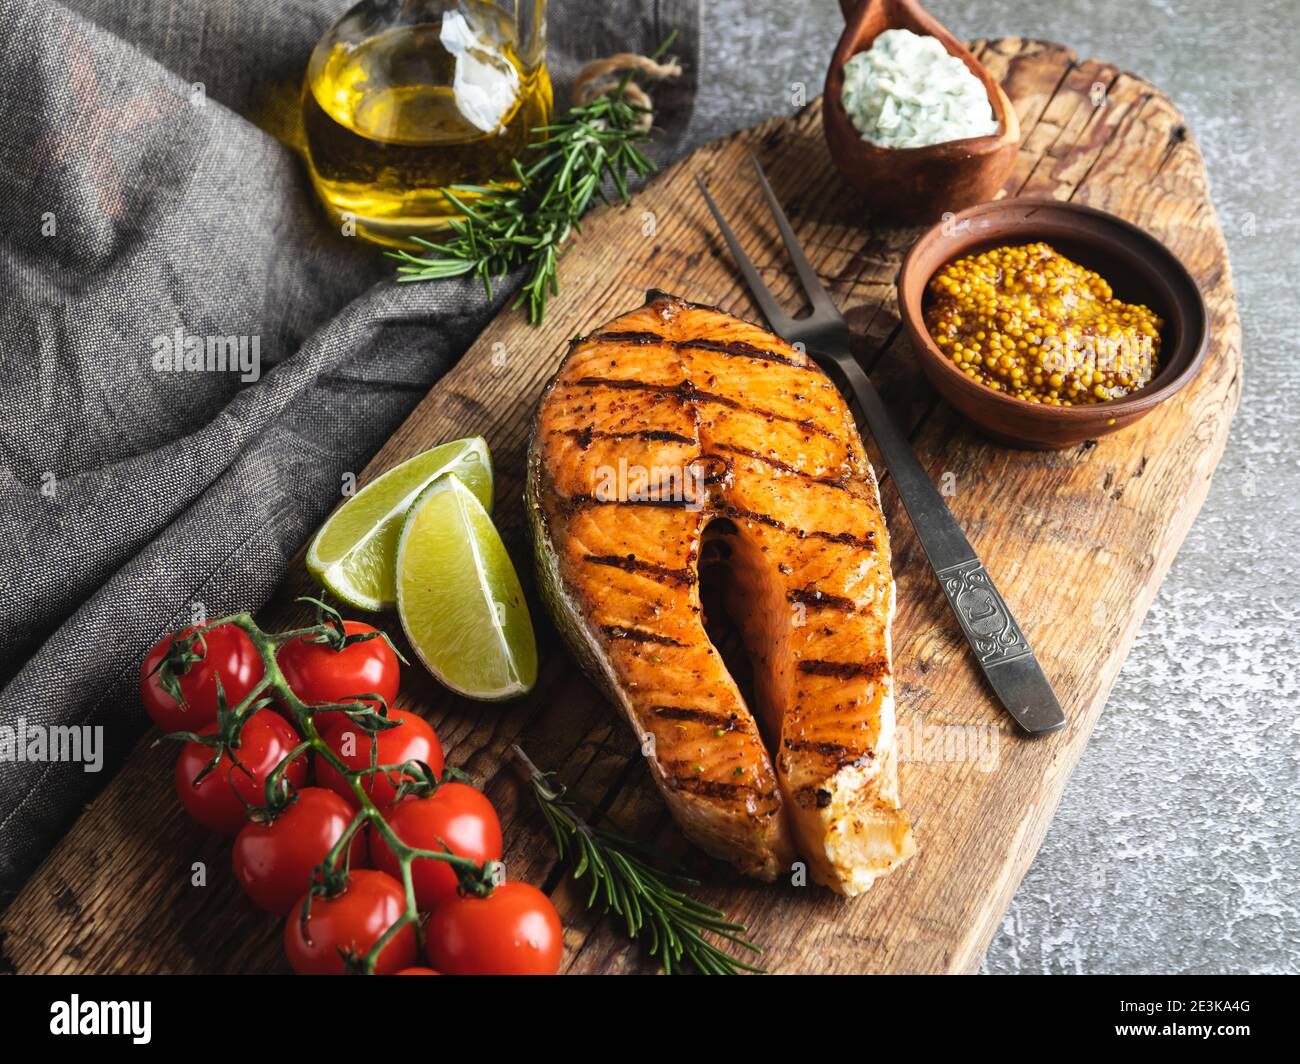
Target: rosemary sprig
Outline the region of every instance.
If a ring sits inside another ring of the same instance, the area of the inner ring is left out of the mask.
[[[686,894],[681,888],[698,885],[693,879],[655,869],[637,855],[640,845],[616,833],[588,825],[575,810],[563,787],[553,783],[516,745],[512,753],[531,783],[536,799],[552,831],[560,858],[569,862],[574,880],[590,875],[590,889],[586,903],[588,909],[598,904],[622,918],[629,938],[646,938],[650,955],[658,957],[668,975],[682,970],[685,962],[704,974],[732,975],[764,970],[741,960],[717,947],[704,935],[713,934],[757,955],[763,950],[744,938],[745,925],[729,921],[724,913]]]
[[[608,179],[624,204],[629,201],[629,178],[649,175],[656,167],[636,146],[651,135],[642,120],[647,111],[630,103],[623,93],[631,74],[625,74],[614,89],[581,106],[573,107],[557,121],[534,131],[545,136],[530,146],[527,164],[513,160],[514,182],[453,186],[445,194],[465,217],[449,222],[455,235],[441,244],[412,237],[429,252],[419,255],[403,250],[388,253],[403,263],[397,268],[399,282],[426,281],[473,274],[482,280],[490,300],[494,281],[521,266],[529,267],[524,285],[512,306],[527,304],[530,323],[541,324],[549,296],[558,293],[558,262],[571,235],[580,231],[579,221],[595,199],[610,202],[603,183]],[[675,32],[655,52],[657,58],[671,45]]]

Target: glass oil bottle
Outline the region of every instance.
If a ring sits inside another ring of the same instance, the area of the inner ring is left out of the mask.
[[[336,224],[376,243],[413,248],[412,235],[435,240],[461,212],[445,191],[455,185],[515,184],[513,166],[550,118],[553,91],[545,63],[545,0],[517,0],[514,16],[486,0],[367,0],[348,11],[317,44],[310,61],[301,99],[308,168],[317,193]],[[472,204],[474,194],[455,192],[460,201]]]

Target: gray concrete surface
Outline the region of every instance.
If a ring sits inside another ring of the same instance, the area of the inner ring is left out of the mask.
[[[990,3],[931,0],[927,7],[959,37],[1014,35],[1055,40],[1139,74],[1162,88],[1181,109],[1207,160],[1214,202],[1229,245],[1244,328],[1245,390],[1226,453],[1203,511],[1163,585],[1043,846],[988,950],[983,970],[990,973],[1300,972],[1300,681],[1300,578],[1297,574],[1300,518],[1300,464],[1293,448],[1300,425],[1300,299],[1300,154],[1295,147],[1300,119],[1300,1],[1250,0],[1228,7],[1214,0],[1012,0]],[[843,20],[834,0],[706,0],[702,111],[727,115],[729,125],[695,129],[702,140],[791,110],[789,83],[803,80],[816,93]]]

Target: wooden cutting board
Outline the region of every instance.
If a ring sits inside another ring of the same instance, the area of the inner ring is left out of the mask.
[[[611,920],[587,912],[557,865],[544,826],[510,770],[507,750],[514,741],[607,812],[623,830],[681,853],[703,880],[702,894],[745,923],[777,972],[968,972],[974,970],[1044,834],[1157,588],[1206,495],[1241,388],[1240,332],[1225,246],[1209,201],[1202,157],[1173,105],[1147,82],[1053,44],[1002,38],[975,45],[1018,109],[1025,141],[1007,190],[1073,199],[1122,215],[1169,243],[1203,287],[1214,333],[1203,372],[1192,386],[1133,428],[1061,453],[1010,450],[985,441],[930,392],[899,332],[892,282],[915,231],[879,228],[834,174],[821,139],[819,104],[705,147],[656,178],[629,207],[598,210],[562,266],[563,287],[542,328],[529,328],[517,313],[504,313],[425,399],[364,472],[367,479],[437,442],[479,432],[489,438],[498,471],[497,520],[522,572],[532,574],[521,503],[521,476],[530,415],[570,339],[639,304],[650,286],[758,319],[692,183],[704,176],[770,285],[792,303],[798,290],[752,185],[745,154],[757,152],[814,263],[853,328],[858,352],[1025,627],[1068,715],[1068,728],[1047,738],[1025,740],[990,699],[886,476],[882,491],[894,545],[899,607],[894,634],[899,727],[922,739],[902,768],[902,794],[921,848],[913,861],[852,902],[817,888],[749,883],[683,845],[622,722],[580,675],[534,605],[544,664],[531,697],[506,706],[469,703],[447,695],[417,669],[407,670],[402,702],[428,713],[455,763],[481,780],[506,824],[509,874],[552,889],[566,925],[566,970],[583,973],[654,970]],[[21,972],[255,972],[284,970],[277,921],[254,910],[231,881],[228,845],[187,822],[171,794],[172,746],[151,747],[152,732],[2,917],[4,968]],[[997,763],[929,759],[924,728],[996,728]],[[291,599],[310,589],[300,566],[261,618],[268,627],[291,626],[302,615]],[[195,861],[207,866],[206,886],[193,886]]]

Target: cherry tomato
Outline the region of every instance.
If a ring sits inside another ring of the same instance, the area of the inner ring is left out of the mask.
[[[185,704],[180,704],[163,688],[160,677],[154,670],[169,649],[175,636],[171,634],[163,636],[150,651],[142,663],[139,688],[143,706],[153,722],[166,732],[183,731],[197,732],[217,719],[216,683],[214,677],[219,676],[227,703],[232,708],[240,703],[263,677],[264,671],[259,653],[245,632],[233,625],[221,625],[206,632],[201,640],[193,643],[193,651],[200,656],[178,680]],[[195,630],[192,625],[179,634],[183,637]]]
[[[444,765],[444,757],[440,742],[431,726],[422,718],[410,712],[390,712],[389,719],[400,722],[398,727],[385,730],[377,734],[377,765],[398,765],[410,760],[418,760],[427,764],[435,775],[441,775]],[[346,718],[337,722],[322,735],[326,743],[351,771],[367,769],[371,763],[371,736]],[[362,778],[363,789],[375,804],[382,808],[392,802],[396,795],[396,790],[387,773],[371,773]],[[324,759],[317,755],[315,762],[317,783],[335,791],[355,805],[355,797],[346,780]]]
[[[232,859],[235,877],[251,900],[262,908],[280,915],[286,915],[311,884],[313,868],[322,863],[354,817],[354,809],[335,792],[320,787],[303,787],[289,806],[268,823],[248,822],[241,829],[233,845]],[[351,868],[363,868],[368,860],[364,828],[355,834],[349,847]]]
[[[442,974],[426,967],[410,967],[394,973],[399,976],[434,976]]]
[[[530,884],[510,881],[498,886],[487,898],[454,895],[434,909],[426,928],[428,961],[440,972],[453,975],[552,975],[558,972],[563,953],[562,928],[557,911],[547,896]]]
[[[350,644],[341,651],[334,650],[328,644],[311,642],[302,638],[292,641],[279,650],[277,660],[291,689],[303,701],[309,704],[355,701],[358,694],[377,693],[390,708],[398,694],[400,669],[397,655],[383,637]],[[329,712],[315,716],[318,731],[323,732],[335,722],[347,719],[343,713]],[[362,622],[346,620],[343,624],[348,635],[376,632],[376,628]],[[379,704],[373,700],[364,700],[373,707],[379,709]]]
[[[425,798],[410,797],[389,808],[384,817],[399,839],[415,848],[441,852],[443,841],[456,854],[480,862],[500,859],[502,855],[502,834],[500,822],[489,800],[474,787],[452,781],[440,786],[433,796]],[[412,876],[418,906],[423,911],[431,911],[440,902],[457,894],[458,876],[449,864],[429,858],[417,858],[412,863]],[[374,866],[400,878],[400,864],[392,851],[372,822],[370,847]]]
[[[405,898],[402,886],[386,873],[364,869],[351,872],[345,889],[338,896],[313,898],[304,938],[300,916],[300,903],[295,903],[286,921],[284,932],[285,949],[292,967],[297,974],[345,975],[345,964],[340,949],[361,958],[405,911]],[[412,966],[418,953],[414,925],[407,925],[380,951],[375,970],[376,974],[392,974]]]
[[[193,742],[185,743],[176,762],[174,777],[176,790],[182,805],[195,821],[211,830],[227,835],[236,835],[247,821],[245,803],[260,807],[265,801],[264,785],[268,776],[299,742],[296,732],[282,717],[267,708],[253,714],[243,725],[239,747],[234,751],[244,769],[237,768],[228,753],[223,755],[219,764],[196,785],[193,781],[213,758],[216,748]],[[300,755],[288,767],[282,776],[297,788],[306,783],[307,760]],[[198,734],[211,734],[217,729],[215,724],[202,728]]]

